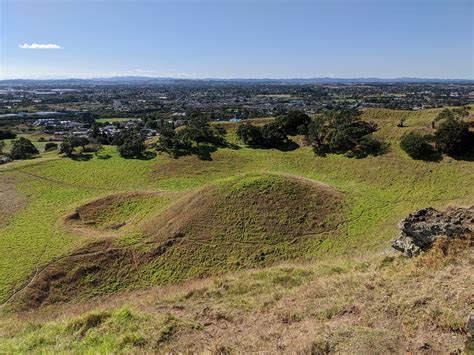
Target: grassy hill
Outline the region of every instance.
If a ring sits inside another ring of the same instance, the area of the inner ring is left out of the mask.
[[[194,192],[181,195],[161,193],[128,193],[111,195],[88,203],[76,209],[64,218],[64,225],[71,233],[96,240],[92,243],[43,267],[16,299],[18,307],[29,308],[47,304],[82,299],[127,289],[182,281],[192,277],[213,275],[233,270],[270,265],[278,261],[310,257],[325,240],[338,236],[345,217],[345,204],[343,194],[326,185],[305,179],[281,175],[250,174],[218,181]],[[172,197],[176,197],[176,201],[171,203]]]
[[[378,255],[388,247],[388,241],[397,235],[397,222],[414,209],[429,206],[443,208],[449,205],[468,205],[474,202],[473,162],[445,157],[439,162],[414,161],[399,149],[398,143],[402,133],[412,129],[430,130],[430,123],[439,111],[429,110],[413,112],[386,110],[365,110],[363,119],[376,121],[380,128],[375,134],[391,144],[389,152],[381,156],[355,159],[334,155],[317,158],[308,146],[288,152],[271,149],[252,149],[242,146],[220,149],[212,154],[212,161],[203,161],[191,156],[174,159],[162,154],[151,160],[128,160],[120,158],[111,146],[105,152],[110,158],[75,161],[49,153],[31,161],[17,162],[0,167],[0,191],[11,203],[0,203],[0,302],[6,309],[25,300],[24,295],[30,295],[33,305],[71,300],[82,301],[121,290],[184,281],[189,278],[208,276],[228,271],[266,266],[288,260],[300,263],[321,263],[335,259],[340,260],[335,267],[354,273],[352,260]],[[48,267],[68,280],[78,281],[65,288],[61,282],[54,284],[63,291],[48,299],[33,286],[47,273]],[[110,271],[97,280],[82,269],[74,269],[70,258],[80,259],[80,265],[98,264]],[[316,285],[319,279],[321,264],[300,268],[304,276],[309,269]],[[112,310],[108,319],[118,323],[96,336],[102,336],[122,322],[120,312]],[[236,125],[226,123],[228,141],[239,144],[235,136]],[[38,331],[45,332],[64,325],[61,320]],[[240,239],[261,242],[257,247],[235,242]],[[455,317],[457,323],[467,301],[462,299]],[[83,258],[84,251],[99,253],[103,258]],[[31,331],[20,328],[21,337],[37,337]],[[234,282],[241,283],[251,276],[237,274]],[[176,321],[164,317],[163,328],[168,327]],[[401,117],[405,117],[406,128],[396,127]],[[167,240],[179,240],[171,247],[166,246]],[[36,320],[46,320],[39,309]],[[278,297],[266,287],[262,292]],[[79,218],[67,219],[79,210]],[[152,253],[168,253],[166,259]],[[39,350],[44,345],[36,344],[30,349]],[[224,238],[229,238],[233,244],[227,247]],[[359,298],[352,288],[349,297]],[[278,244],[266,246],[262,240]],[[279,268],[268,273],[282,273]],[[109,344],[117,344],[115,337]]]

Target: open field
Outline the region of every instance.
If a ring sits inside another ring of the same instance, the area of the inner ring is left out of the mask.
[[[0,206],[10,216],[0,223],[0,303],[7,309],[26,300],[21,296],[36,290],[40,281],[64,267],[65,279],[74,281],[77,269],[67,267],[69,254],[76,253],[77,266],[92,267],[95,259],[85,257],[84,251],[97,252],[106,261],[108,255],[120,255],[137,263],[107,264],[116,277],[104,271],[98,288],[92,276],[68,288],[60,283],[49,283],[65,294],[41,295],[38,305],[61,301],[88,302],[84,309],[93,310],[99,303],[94,297],[115,294],[111,306],[120,307],[133,302],[118,292],[179,283],[186,291],[185,281],[196,276],[210,278],[188,296],[173,291],[163,297],[159,288],[143,295],[146,301],[133,303],[134,310],[101,310],[90,332],[83,327],[86,318],[56,320],[39,309],[31,321],[52,320],[50,324],[36,328],[0,328],[0,351],[113,351],[142,346],[149,351],[157,348],[148,340],[156,335],[165,349],[174,350],[171,338],[183,339],[182,334],[192,334],[187,341],[196,340],[196,351],[204,349],[205,344],[254,351],[263,343],[248,332],[243,333],[249,348],[229,338],[233,331],[243,331],[238,324],[251,324],[268,315],[273,322],[261,337],[276,340],[273,334],[287,329],[280,351],[291,348],[290,337],[299,331],[308,336],[301,344],[303,350],[321,346],[332,346],[336,339],[320,337],[327,332],[342,339],[340,351],[350,350],[350,335],[367,339],[366,344],[375,344],[379,338],[387,338],[379,350],[398,349],[434,324],[439,334],[426,335],[438,349],[455,349],[460,343],[459,327],[468,306],[468,295],[461,290],[453,290],[459,301],[450,309],[448,296],[429,296],[436,289],[426,284],[414,296],[405,292],[418,286],[406,276],[415,273],[420,280],[429,272],[415,262],[397,258],[386,262],[380,254],[388,249],[389,241],[397,235],[397,222],[410,212],[422,207],[444,208],[449,205],[470,205],[474,203],[473,162],[446,157],[440,162],[415,161],[402,152],[398,144],[401,134],[412,129],[430,130],[430,123],[439,110],[416,111],[366,110],[363,119],[375,121],[381,129],[374,134],[390,143],[390,151],[382,156],[357,159],[334,155],[317,158],[308,146],[287,152],[272,149],[226,148],[211,153],[212,161],[205,161],[189,156],[173,159],[163,153],[152,160],[129,160],[120,158],[113,147],[105,147],[111,158],[76,161],[49,153],[30,161],[16,162],[0,167],[0,183],[8,188],[8,199],[17,202]],[[440,284],[463,287],[472,263],[453,257],[448,264],[436,265]],[[204,317],[211,317],[211,324],[231,324],[223,344],[204,338]],[[266,236],[272,241],[288,242],[305,233],[313,237],[282,247],[270,247],[260,240],[256,246],[237,248],[236,240],[253,240]],[[425,314],[416,322],[406,310],[416,301],[432,304],[436,314]],[[385,315],[396,314],[396,325],[383,324],[380,332],[371,329],[378,325],[370,314],[379,311]],[[53,336],[58,332],[67,340],[83,331],[87,336],[70,348]],[[330,213],[299,230],[295,216],[306,222],[309,213]],[[376,292],[377,302],[370,306],[366,284],[370,287],[388,287],[387,295]],[[331,192],[323,201],[311,195],[314,185]],[[235,132],[236,124],[225,123],[229,141],[238,144]],[[310,293],[319,289],[321,304],[308,303]],[[206,302],[213,306],[195,321],[191,315],[201,310]],[[216,242],[216,246],[198,245],[202,236]],[[177,245],[166,246],[167,237],[176,232],[184,234],[172,236]],[[386,330],[402,332],[400,337],[387,337]],[[72,305],[71,315],[81,314],[82,307]],[[406,128],[395,127],[402,117],[406,117]],[[153,258],[151,252],[165,253],[167,258]],[[231,238],[231,247],[223,247],[224,237]],[[445,348],[437,342],[452,336]],[[13,316],[5,315],[5,324],[11,324]],[[67,220],[76,210],[79,219]],[[145,334],[141,334],[137,324],[144,324]],[[178,342],[177,349],[186,349],[187,344]],[[186,248],[186,236],[195,243]],[[159,334],[149,331],[147,327],[160,329]],[[383,308],[383,297],[388,297],[387,308]],[[328,212],[328,198],[335,207]],[[410,282],[412,286],[401,290],[400,286]],[[292,195],[298,200],[284,204]],[[271,208],[276,206],[279,214],[272,214]],[[220,275],[231,271],[239,273],[226,276]],[[161,312],[149,310],[155,304]],[[248,273],[239,270],[257,269]],[[451,273],[453,280],[444,280]],[[250,216],[241,211],[252,211]]]
[[[44,148],[50,136],[43,134],[38,134],[35,133],[31,134],[19,134],[17,138],[23,137],[29,139],[35,146],[40,152],[44,152]],[[11,149],[13,140],[4,140],[5,146],[3,150],[5,152],[9,152]],[[39,139],[43,138],[43,140]]]

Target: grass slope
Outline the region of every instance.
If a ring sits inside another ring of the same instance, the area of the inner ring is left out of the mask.
[[[403,133],[411,129],[429,129],[431,121],[439,111],[431,110],[412,112],[376,109],[364,111],[364,118],[378,122],[380,129],[376,134],[391,143],[391,152],[382,156],[357,160],[333,155],[323,158],[315,157],[310,148],[305,147],[289,152],[274,150],[254,150],[242,146],[238,149],[221,149],[212,154],[212,161],[201,161],[192,156],[174,160],[163,154],[149,161],[120,159],[112,147],[106,148],[106,153],[111,155],[110,159],[94,159],[82,162],[59,157],[54,153],[47,153],[43,157],[29,161],[16,162],[0,167],[0,178],[14,180],[18,196],[26,196],[26,203],[14,212],[14,218],[10,218],[8,224],[0,226],[0,302],[7,300],[14,291],[22,287],[38,268],[91,242],[91,238],[74,234],[62,225],[64,216],[85,203],[112,194],[140,191],[160,191],[188,193],[220,179],[230,178],[247,173],[273,173],[297,175],[331,185],[344,194],[348,203],[347,222],[339,238],[327,238],[311,251],[311,257],[318,258],[337,255],[356,255],[384,249],[397,232],[396,223],[413,209],[428,206],[442,208],[450,204],[466,205],[474,202],[474,186],[472,182],[472,162],[468,160],[456,160],[446,157],[440,162],[414,161],[399,149],[398,142]],[[115,243],[128,239],[130,245],[141,239],[131,227]],[[235,125],[227,124],[229,141],[236,142]],[[406,129],[395,127],[401,117],[406,117]]]
[[[261,352],[284,353],[368,353],[375,354],[398,353],[460,353],[463,348],[464,338],[463,328],[471,297],[473,265],[473,255],[463,242],[449,245],[442,240],[430,253],[418,259],[406,259],[402,257],[382,256],[355,259],[335,258],[310,264],[288,265],[250,271],[142,292],[123,294],[85,304],[48,307],[37,312],[21,313],[8,317],[0,315],[0,353],[91,353],[208,352],[216,354]]]
[[[338,227],[344,222],[345,210],[343,195],[329,186],[304,179],[279,175],[251,174],[224,180],[185,195],[176,202],[159,211],[149,208],[164,198],[163,194],[133,193],[113,195],[85,204],[66,217],[66,223],[73,231],[82,235],[102,237],[99,241],[53,263],[42,269],[19,297],[19,304],[23,307],[35,307],[53,302],[76,300],[125,289],[182,281],[191,277],[211,275],[239,269],[268,265],[277,261],[296,259],[309,255],[324,239],[336,237],[339,233]],[[128,234],[120,230],[132,222],[136,225],[135,233],[142,238],[131,239]],[[147,211],[148,217],[142,217],[143,221],[129,219],[134,215],[143,216],[142,210]]]

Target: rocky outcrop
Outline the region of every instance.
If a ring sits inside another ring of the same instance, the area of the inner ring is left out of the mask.
[[[416,256],[425,251],[431,248],[436,239],[444,235],[449,238],[462,237],[472,238],[474,231],[474,205],[469,208],[458,207],[448,209],[442,213],[432,208],[424,208],[413,213],[399,223],[399,227],[401,231],[399,237],[392,241],[392,247],[397,250],[403,252],[406,256],[411,257]]]

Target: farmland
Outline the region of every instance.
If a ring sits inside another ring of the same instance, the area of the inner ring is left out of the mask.
[[[126,255],[141,256],[146,262],[129,265],[111,264],[111,273],[103,273],[99,288],[84,284],[67,287],[59,285],[58,300],[72,302],[71,315],[79,314],[79,304],[92,311],[100,297],[114,297],[114,307],[132,304],[130,293],[152,288],[143,298],[150,300],[157,298],[164,308],[173,303],[195,310],[198,304],[208,301],[216,307],[222,302],[233,312],[270,312],[263,304],[276,304],[278,296],[288,300],[300,291],[311,292],[302,284],[319,285],[327,292],[318,319],[330,318],[344,307],[341,297],[331,309],[328,296],[334,289],[330,282],[341,282],[346,297],[355,299],[364,291],[347,285],[372,278],[374,283],[388,280],[394,293],[410,272],[423,276],[428,272],[424,267],[402,259],[392,259],[380,276],[377,271],[390,240],[397,235],[397,222],[415,209],[429,206],[442,209],[450,205],[470,205],[474,202],[473,165],[468,158],[460,161],[446,156],[439,162],[416,161],[408,157],[399,147],[400,138],[406,130],[417,129],[429,131],[431,122],[440,110],[404,111],[368,109],[363,112],[364,119],[376,122],[380,129],[374,134],[390,144],[389,151],[383,155],[361,159],[349,158],[342,155],[315,156],[310,147],[300,146],[297,150],[253,149],[243,146],[235,135],[237,124],[226,123],[227,140],[237,146],[217,149],[208,161],[189,156],[174,159],[163,153],[150,160],[120,158],[114,147],[106,146],[103,153],[109,158],[78,161],[48,153],[29,161],[16,162],[0,167],[0,183],[8,188],[10,204],[0,203],[0,232],[0,303],[10,312],[27,303],[22,295],[38,280],[37,275],[63,267],[69,278],[76,270],[67,268],[61,260],[78,251],[102,251],[117,248]],[[45,344],[16,345],[14,340],[5,341],[5,349],[12,351],[42,350],[91,351],[116,351],[121,340],[97,334],[97,348],[88,337],[75,348],[63,348],[51,334],[58,331],[68,338],[73,336],[84,320],[79,318],[75,320],[56,320],[37,331],[18,329],[14,335],[0,327],[0,353],[3,333],[6,338],[20,335],[26,343],[39,336],[47,340]],[[150,329],[157,323],[164,334],[155,335],[167,341],[166,329],[196,330],[201,326],[181,317],[163,314],[148,316],[150,306],[143,301],[136,305],[139,315],[125,308],[108,310],[102,305],[98,316],[106,334],[125,322],[132,328],[126,336],[147,337],[154,332],[137,336],[136,324],[143,321]],[[203,234],[220,245],[181,244],[167,253],[167,258],[147,259],[152,245],[163,242],[175,230],[191,236],[197,244]],[[440,329],[459,326],[466,307],[466,296],[463,292],[456,309],[448,310],[444,299],[438,304]],[[463,283],[468,271],[464,259],[454,264],[436,264],[440,281],[452,269],[458,270],[454,277]],[[415,324],[413,319],[404,319],[403,332],[413,332],[434,320],[426,316]],[[325,217],[299,231],[296,218],[305,219],[308,213]],[[252,247],[237,247],[239,241],[252,240],[265,234],[268,243],[281,242],[278,246],[268,246],[260,240]],[[366,319],[365,328],[353,330],[356,336],[377,338],[385,335],[368,332],[370,321]],[[85,221],[67,222],[73,211],[83,211]],[[306,310],[299,309],[286,317],[297,320]],[[400,295],[401,305],[413,301],[410,295]],[[289,243],[301,234],[309,234],[308,240]],[[427,297],[432,290],[425,284],[419,296]],[[368,318],[372,306],[359,304]],[[252,206],[260,193],[262,209]],[[91,266],[92,260],[76,259],[85,266]],[[396,126],[402,117],[406,119],[404,129]],[[5,324],[10,324],[13,315],[6,313]],[[39,309],[36,320],[46,319]],[[303,202],[304,210],[289,195]],[[278,207],[276,214],[268,213],[272,206]],[[269,223],[280,227],[271,233]],[[196,286],[196,278],[201,279],[204,286]],[[388,339],[389,344],[399,344],[397,339]],[[249,211],[250,215],[241,215],[243,210]],[[301,144],[301,136],[293,140]],[[127,346],[135,346],[132,338]],[[247,277],[250,285],[242,284]]]

